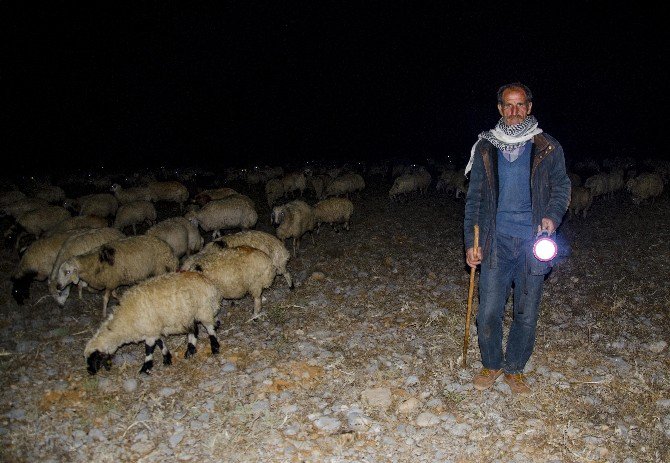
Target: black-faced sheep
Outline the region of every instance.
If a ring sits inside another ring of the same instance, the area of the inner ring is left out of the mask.
[[[290,254],[283,242],[279,240],[276,236],[266,232],[258,230],[247,230],[223,236],[214,241],[207,244],[204,249],[205,252],[213,246],[218,246],[217,241],[224,241],[229,248],[246,245],[260,250],[266,253],[271,259],[278,275],[283,275],[289,287],[293,288],[292,278],[287,269],[287,264],[290,257]]]
[[[228,248],[225,241],[215,241],[215,245],[187,258],[181,266],[182,270],[201,272],[217,286],[225,299],[240,299],[247,294],[251,295],[254,301],[254,309],[253,318],[258,318],[262,305],[262,290],[271,286],[276,275],[276,269],[270,257],[264,251],[248,246],[240,246]]]
[[[137,234],[136,226],[145,223],[152,225],[156,221],[157,213],[154,205],[152,202],[144,200],[138,200],[124,203],[118,208],[114,222],[114,227],[123,231],[126,226],[132,226],[133,235]]]
[[[187,212],[184,217],[191,221],[194,225],[199,226],[206,232],[212,232],[212,238],[215,239],[221,235],[221,230],[230,229],[246,229],[253,228],[257,222],[258,216],[253,203],[246,195],[235,194],[220,200],[211,201],[205,204],[200,210]]]
[[[33,280],[44,281],[49,277],[60,250],[63,244],[69,237],[85,232],[82,230],[72,230],[39,239],[30,244],[23,253],[18,265],[11,278],[12,286],[12,295],[18,304],[22,305],[25,300],[29,298],[29,291],[30,285]]]
[[[62,263],[74,256],[82,255],[110,242],[124,238],[125,236],[122,232],[114,228],[108,227],[101,227],[92,229],[83,230],[79,233],[74,234],[64,241],[58,252],[48,279],[49,292],[61,307],[65,304],[71,287],[67,286],[63,291],[56,290],[58,271]],[[80,300],[82,297],[81,291],[82,287],[78,286]]]
[[[102,368],[110,369],[112,356],[120,346],[130,343],[144,342],[146,355],[140,373],[149,373],[153,367],[153,354],[156,344],[161,349],[165,366],[171,364],[171,354],[161,338],[168,335],[188,333],[188,345],[185,355],[186,359],[195,353],[198,329],[198,323],[203,324],[209,336],[212,354],[218,354],[220,346],[215,331],[215,317],[219,311],[222,295],[218,288],[208,278],[197,272],[182,272],[161,275],[146,280],[127,290],[122,296],[114,314],[104,321],[94,336],[88,342],[84,351],[88,372],[93,375]]]
[[[317,228],[317,233],[321,223],[329,223],[337,232],[339,224],[343,224],[345,229],[349,231],[349,224],[354,208],[352,201],[346,198],[336,197],[332,197],[317,202],[313,207]]]
[[[56,281],[56,289],[61,292],[70,284],[77,284],[81,282],[93,289],[104,292],[103,299],[103,317],[105,316],[109,299],[115,290],[121,286],[134,284],[147,278],[176,270],[178,266],[178,260],[167,243],[160,239],[152,236],[139,235],[110,242],[85,254],[74,256],[62,263],[58,269]]]
[[[301,200],[295,200],[285,204],[274,207],[270,217],[273,224],[277,225],[276,236],[283,242],[288,238],[292,238],[293,248],[293,256],[295,257],[302,237],[306,232],[315,230],[316,221],[313,209],[310,205]]]

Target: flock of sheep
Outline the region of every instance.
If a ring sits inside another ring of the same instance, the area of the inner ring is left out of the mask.
[[[253,300],[253,320],[261,315],[263,291],[272,285],[277,275],[283,276],[290,289],[294,286],[288,267],[289,258],[296,257],[304,235],[318,233],[321,224],[330,224],[333,228],[349,230],[354,207],[351,197],[363,191],[366,185],[362,174],[352,169],[315,169],[311,167],[286,173],[277,167],[254,169],[245,173],[246,186],[262,185],[275,234],[256,229],[259,217],[256,205],[250,197],[229,187],[202,189],[192,194],[181,180],[151,180],[122,188],[119,182],[92,183],[97,189],[103,185],[107,189],[69,199],[61,187],[49,184],[37,185],[27,194],[15,187],[0,193],[0,211],[10,224],[4,236],[18,250],[27,239],[30,243],[20,250],[20,260],[12,276],[12,295],[20,305],[28,298],[32,281],[45,281],[50,295],[61,307],[66,304],[71,290],[76,287],[81,300],[83,288],[101,293],[103,323],[84,349],[89,372],[93,374],[103,367],[109,368],[112,355],[122,344],[144,342],[147,355],[141,372],[149,372],[153,366],[152,356],[156,346],[161,349],[164,363],[169,364],[172,357],[162,338],[174,334],[188,333],[187,358],[195,353],[199,323],[206,327],[213,354],[220,348],[215,331],[215,319],[223,299],[240,299],[249,294]],[[575,173],[570,173],[573,184],[570,214],[584,216],[594,199],[627,188],[636,204],[659,196],[667,179],[661,173],[625,174],[623,169],[613,168],[610,172],[591,175],[583,182]],[[433,176],[425,166],[401,164],[392,168],[374,170],[371,166],[365,174],[371,177],[379,175],[390,181],[389,200],[395,201],[425,194],[433,182]],[[468,181],[462,170],[446,168],[435,169],[435,190],[465,197]],[[157,222],[156,204],[170,204],[175,214]],[[118,298],[118,306],[107,316],[110,298]],[[118,297],[117,291],[123,287],[131,287]],[[314,199],[314,205],[305,201],[308,196]],[[138,226],[145,230],[138,235]]]

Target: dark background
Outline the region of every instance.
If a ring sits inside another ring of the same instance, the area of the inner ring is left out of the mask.
[[[472,2],[303,2],[136,2],[34,3],[0,2],[0,25],[3,37],[2,93],[2,152],[7,172],[95,166],[127,167],[190,166],[217,168],[258,163],[282,164],[307,160],[370,160],[395,157],[411,159],[457,157],[463,165],[479,132],[493,127],[498,117],[494,92],[504,83],[520,80],[534,90],[534,111],[542,128],[562,142],[568,161],[584,157],[661,156],[667,122],[667,27],[660,12],[630,7],[622,9],[606,2],[521,2],[508,7]]]

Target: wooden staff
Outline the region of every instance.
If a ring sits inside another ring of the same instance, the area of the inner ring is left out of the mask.
[[[476,267],[472,267],[470,273],[470,280],[468,296],[465,330],[463,350],[463,358],[462,367],[465,368],[466,366],[467,353],[469,340],[470,316],[471,316],[472,302],[474,290],[474,284]],[[475,253],[479,245],[479,226],[474,224],[474,243],[473,250]]]

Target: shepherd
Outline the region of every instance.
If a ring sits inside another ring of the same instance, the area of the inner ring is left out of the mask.
[[[554,234],[568,208],[571,185],[566,170],[563,150],[559,142],[539,128],[537,119],[531,113],[533,105],[531,90],[524,84],[516,82],[501,86],[497,93],[497,107],[501,117],[494,129],[481,133],[471,151],[471,156],[464,173],[471,176],[465,206],[464,229],[465,255],[467,264],[472,269],[481,264],[479,283],[479,304],[476,319],[478,340],[483,368],[473,378],[473,385],[478,390],[487,390],[503,373],[505,382],[514,394],[526,394],[531,391],[524,378],[524,369],[534,349],[536,328],[544,280],[555,261],[541,261],[533,255],[534,239],[538,233]],[[504,354],[502,348],[504,312],[508,296],[513,292],[513,317]],[[481,239],[476,247],[473,232],[475,223],[479,225]]]

